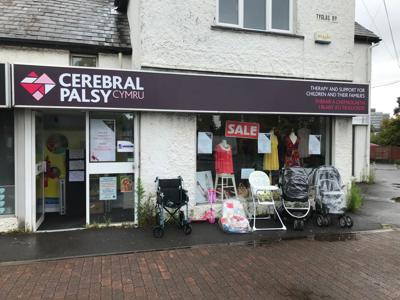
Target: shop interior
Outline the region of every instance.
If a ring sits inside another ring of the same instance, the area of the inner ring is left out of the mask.
[[[43,188],[39,188],[37,182],[37,213],[41,210],[44,216],[43,222],[39,226],[38,230],[52,230],[85,227],[86,221],[86,211],[85,152],[85,114],[80,112],[76,113],[57,112],[47,113],[40,114],[41,122],[36,121],[36,151],[42,153],[36,153],[36,157],[42,157],[46,165],[42,180]],[[44,213],[39,201],[44,196]],[[38,146],[42,142],[42,147]]]

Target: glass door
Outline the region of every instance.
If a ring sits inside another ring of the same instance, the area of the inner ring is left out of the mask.
[[[45,204],[44,189],[46,166],[46,162],[44,158],[44,138],[43,117],[41,113],[37,112],[33,112],[34,116],[34,120],[35,140],[34,139],[35,147],[35,158],[34,162],[35,170],[35,183],[34,187],[35,203],[34,207],[35,223],[35,230],[37,230],[43,221],[45,213]]]
[[[87,120],[87,171],[87,193],[88,197],[87,216],[88,223],[95,224],[102,224],[132,222],[134,221],[134,169],[135,155],[134,132],[134,113],[114,112],[89,112]]]

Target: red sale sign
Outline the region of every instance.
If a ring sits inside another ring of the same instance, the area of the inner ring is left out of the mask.
[[[259,131],[259,124],[257,123],[242,122],[234,121],[226,121],[225,132],[225,136],[228,137],[234,137],[252,139],[258,139]]]

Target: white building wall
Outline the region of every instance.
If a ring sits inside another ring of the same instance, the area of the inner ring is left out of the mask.
[[[333,121],[333,125],[332,148],[332,163],[339,171],[342,177],[343,182],[347,185],[351,182],[352,174],[352,117],[335,117]]]
[[[294,33],[301,37],[292,37],[250,32],[215,29],[216,5],[216,0],[198,1],[194,0],[182,1],[167,0],[163,1],[132,1],[128,11],[130,20],[134,21],[132,45],[134,45],[134,65],[144,67],[153,67],[250,74],[344,80],[353,80],[354,19],[354,0],[308,0],[294,1]],[[314,34],[317,30],[329,33],[332,37],[332,43],[328,45],[314,44]],[[316,13],[325,13],[338,16],[338,23],[317,20]],[[137,24],[139,18],[141,24]]]
[[[363,181],[368,178],[370,165],[370,152],[369,148],[370,140],[370,125],[365,126],[355,125],[354,128],[354,144],[353,155],[354,177],[356,181]],[[369,52],[370,44],[356,42],[354,49],[354,82],[369,83],[370,79],[370,63]]]
[[[194,199],[196,168],[196,114],[172,113],[158,113],[142,112],[140,118],[141,118],[140,127],[140,176],[147,194],[155,194],[155,186],[154,181],[156,177],[163,178],[175,178],[180,175],[183,178],[185,187],[189,192],[190,199]]]

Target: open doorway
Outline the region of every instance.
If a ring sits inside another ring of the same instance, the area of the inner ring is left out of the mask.
[[[43,220],[37,230],[59,230],[85,227],[86,221],[86,183],[85,168],[86,164],[85,159],[85,113],[79,112],[46,112],[41,114],[42,121],[40,125],[36,123],[36,139],[40,139],[43,143],[43,147],[36,147],[36,152],[41,151],[35,154],[41,156],[46,166],[44,169],[43,189],[44,207]]]

